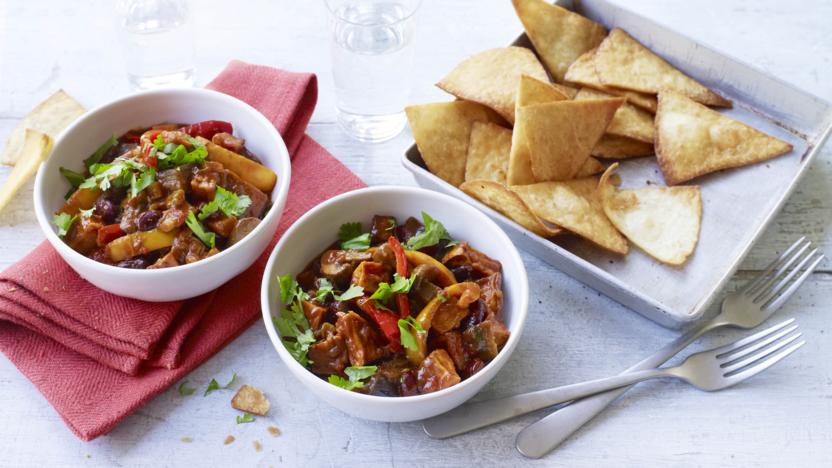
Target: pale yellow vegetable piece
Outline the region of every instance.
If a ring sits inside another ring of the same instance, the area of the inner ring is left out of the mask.
[[[536,182],[531,166],[531,162],[526,141],[526,128],[523,122],[518,120],[514,125],[508,166],[507,181],[509,185],[517,185],[528,184]],[[525,75],[520,77],[516,102],[516,113],[523,106],[559,101],[569,99],[569,96],[549,83]]]
[[[201,136],[196,138],[204,144],[208,153],[207,159],[221,163],[226,169],[232,171],[242,179],[267,194],[271,193],[277,181],[277,174],[267,167],[223,147],[215,144]]]
[[[491,180],[504,184],[506,183],[506,175],[512,138],[512,131],[498,125],[487,122],[473,122],[468,149],[466,164],[465,180],[474,180],[478,179]]]
[[[594,56],[596,49],[593,49],[583,54],[574,62],[570,66],[564,78],[567,83],[575,84],[595,89],[610,94],[627,98],[628,102],[652,113],[656,113],[657,103],[656,95],[645,94],[634,91],[607,87],[599,79],[595,69]]]
[[[457,186],[464,181],[468,145],[473,121],[500,123],[505,122],[496,112],[478,103],[458,100],[454,101],[407,106],[405,110],[415,141],[428,170],[452,185]]]
[[[436,279],[436,283],[440,286],[445,287],[450,285],[456,283],[455,277],[451,271],[443,264],[433,257],[425,253],[413,250],[405,250],[407,261],[415,266],[426,264],[432,266],[438,273]]]
[[[131,258],[171,246],[179,231],[173,231],[168,233],[155,229],[149,231],[142,231],[129,234],[118,238],[107,244],[105,248],[108,255],[113,262],[117,262]]]
[[[545,65],[556,81],[562,81],[569,65],[585,52],[599,45],[608,31],[603,26],[580,15],[542,0],[512,0],[516,12],[528,36]]]
[[[721,107],[731,107],[731,102],[686,75],[652,52],[623,30],[616,28],[604,40],[594,54],[595,69],[602,83],[606,86],[633,90],[638,92],[656,94],[664,90],[670,90],[683,94],[696,101],[706,105]]]
[[[611,184],[609,178],[616,170],[618,163],[609,167],[602,177],[598,188],[605,214],[615,227],[642,250],[659,261],[672,265],[682,265],[693,252],[698,242],[702,207],[699,186],[653,187],[619,190]]]
[[[460,186],[461,190],[522,226],[530,231],[543,237],[551,237],[561,232],[560,228],[547,226],[516,193],[501,184],[491,181],[482,180],[478,181],[467,181]]]
[[[541,218],[589,240],[597,245],[614,253],[623,254],[628,253],[628,243],[609,221],[604,213],[597,191],[598,178],[594,177],[557,182],[545,182],[529,185],[512,187],[513,191]]]
[[[654,148],[652,144],[647,143],[620,136],[605,134],[596,144],[591,153],[596,157],[608,159],[625,159],[634,157],[649,156],[654,154]]]
[[[23,156],[21,150],[24,145],[24,137],[25,129],[33,129],[54,138],[66,127],[86,111],[83,106],[61,89],[39,104],[22,119],[12,131],[0,156],[0,163],[8,165],[15,165]]]
[[[22,146],[19,152],[19,156],[17,163],[0,189],[0,211],[9,203],[24,184],[33,177],[39,166],[47,157],[51,150],[52,140],[47,134],[27,128],[24,132]]]
[[[521,47],[507,47],[486,50],[467,59],[461,63],[437,83],[438,87],[459,98],[480,103],[496,111],[510,123],[514,123],[515,99],[521,75],[526,75],[548,82],[546,71],[531,50]]]
[[[618,109],[606,130],[607,134],[625,137],[651,144],[654,142],[654,135],[653,114],[639,108],[628,102],[624,102]],[[616,97],[614,95],[588,88],[582,88],[576,96],[574,100],[605,99]]]
[[[529,153],[533,175],[537,181],[546,181],[567,180],[575,177],[581,167],[590,156],[591,151],[601,137],[616,111],[626,101],[622,98],[579,101],[560,101],[534,105],[524,106],[519,109],[518,120],[525,128],[525,138]]]
[[[78,214],[82,210],[86,210],[92,208],[99,195],[99,191],[86,188],[75,190],[58,213],[66,213],[72,215]]]
[[[659,94],[659,107],[656,117],[656,155],[667,185],[674,185],[714,171],[748,165],[773,158],[791,151],[792,145],[724,115],[677,93],[667,91]]]

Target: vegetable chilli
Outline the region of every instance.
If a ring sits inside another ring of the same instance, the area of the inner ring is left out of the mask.
[[[237,243],[256,227],[271,206],[270,194],[278,177],[246,148],[244,139],[234,136],[231,122],[205,121],[189,125],[167,123],[129,131],[120,137],[113,136],[85,160],[82,173],[61,166],[60,171],[72,187],[66,196],[66,202],[53,218],[59,236],[74,250],[96,261],[125,268],[150,269],[173,267],[199,261]]]
[[[338,233],[339,240],[318,256],[293,279],[289,274],[279,277],[281,313],[274,321],[285,347],[298,362],[323,379],[345,389],[378,396],[409,396],[434,392],[450,387],[478,372],[499,353],[510,335],[501,318],[503,301],[501,264],[463,242],[454,241],[440,222],[422,212],[422,223],[411,217],[400,225],[395,217],[379,215],[373,216],[369,232],[364,232],[360,223],[343,224]]]

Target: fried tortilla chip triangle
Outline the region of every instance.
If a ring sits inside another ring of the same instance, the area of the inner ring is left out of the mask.
[[[8,177],[0,189],[0,211],[13,199],[15,195],[26,182],[34,175],[41,163],[47,158],[52,146],[52,140],[47,134],[27,128],[23,132],[23,141],[21,147],[18,152],[18,157],[15,166],[10,172]]]
[[[594,54],[595,69],[603,85],[646,93],[658,94],[661,90],[670,90],[683,94],[700,103],[712,106],[731,107],[731,102],[684,74],[641,44],[623,30],[616,28],[604,40]]]
[[[652,114],[633,105],[626,101],[616,112],[612,120],[606,130],[606,134],[621,136],[652,144],[654,139],[654,123]],[[582,88],[576,96],[574,100],[605,99],[616,97],[610,94],[588,88]]]
[[[586,177],[604,172],[606,168],[602,163],[593,157],[589,157],[581,167],[578,171],[575,176],[576,179]]]
[[[583,178],[559,182],[544,182],[535,184],[513,187],[512,188],[536,215],[547,221],[570,231],[612,252],[623,254],[628,253],[628,243],[609,221],[604,213],[597,191],[598,179],[594,177]]]
[[[508,185],[515,185],[529,184],[536,182],[531,167],[531,163],[526,142],[526,131],[522,122],[516,121],[513,130],[507,177]],[[523,106],[565,100],[570,98],[558,89],[547,83],[526,75],[522,75],[520,80],[516,100],[516,110]]]
[[[592,155],[596,157],[608,159],[624,159],[645,156],[650,156],[654,154],[654,148],[652,144],[647,143],[620,136],[605,134],[596,144],[592,151]]]
[[[603,26],[569,10],[550,4],[543,0],[512,0],[516,12],[525,29],[527,35],[549,71],[556,81],[562,81],[568,67],[574,61],[583,53],[599,45],[605,36],[607,31]]]
[[[659,164],[666,182],[671,186],[714,171],[748,165],[773,158],[791,151],[793,147],[787,143],[719,113],[680,94],[672,92],[662,92],[659,96],[659,106],[656,118],[656,152]]]
[[[582,55],[574,62],[570,66],[564,78],[567,83],[577,84],[586,87],[592,88],[610,94],[627,98],[628,102],[652,113],[656,113],[657,101],[655,96],[641,93],[635,91],[610,88],[603,85],[598,76],[595,69],[594,56],[596,49],[592,49]]]
[[[527,75],[544,81],[548,80],[545,69],[531,50],[521,47],[508,47],[485,50],[463,61],[438,83],[438,87],[459,98],[480,103],[493,109],[511,123],[514,123],[515,97],[521,75]]]
[[[25,129],[29,128],[46,134],[54,138],[65,128],[86,111],[83,106],[63,90],[59,90],[39,104],[18,123],[9,135],[6,145],[0,155],[0,164],[15,165],[22,155],[21,149],[25,141]]]
[[[523,227],[543,237],[550,237],[562,232],[559,228],[547,226],[526,204],[518,195],[503,185],[492,181],[484,180],[475,180],[463,183],[459,188],[464,192],[519,224]]]
[[[506,174],[511,146],[512,131],[498,125],[488,122],[474,122],[471,131],[468,149],[465,174],[465,180],[492,180],[502,184],[506,184]]]
[[[562,101],[526,106],[519,108],[518,122],[524,127],[525,138],[529,153],[533,175],[537,181],[548,181],[567,180],[575,177],[581,167],[590,156],[590,152],[601,137],[618,108],[626,101],[621,98],[612,99],[577,101]]]
[[[494,111],[477,103],[466,101],[453,101],[409,106],[405,110],[415,141],[424,161],[431,172],[454,186],[461,184],[464,180],[467,153],[471,128],[474,121],[499,123],[503,121]]]
[[[693,252],[698,242],[702,207],[699,186],[657,187],[619,190],[611,184],[609,179],[618,166],[617,162],[607,169],[601,179],[598,189],[604,212],[613,225],[631,241],[652,257],[664,263],[677,266],[683,264]]]

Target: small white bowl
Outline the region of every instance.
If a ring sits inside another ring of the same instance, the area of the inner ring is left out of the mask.
[[[513,352],[521,336],[528,310],[528,281],[524,265],[518,252],[509,238],[492,220],[468,204],[447,195],[419,188],[386,186],[368,188],[342,194],[317,206],[303,216],[284,234],[271,255],[264,274],[261,295],[263,318],[269,336],[280,357],[291,372],[312,392],[330,404],[347,413],[357,417],[379,421],[400,422],[424,419],[443,413],[461,404],[473,396],[494,377]],[[339,225],[348,222],[361,222],[366,228],[374,214],[391,215],[403,222],[409,215],[420,219],[422,210],[444,224],[453,238],[469,242],[471,246],[500,261],[503,267],[504,321],[512,333],[501,352],[478,373],[454,386],[434,393],[405,397],[390,397],[366,395],[341,389],[321,379],[295,361],[285,348],[273,323],[272,316],[279,316],[279,287],[276,280],[277,276],[289,273],[294,277],[317,255],[335,240]]]
[[[113,294],[149,301],[169,301],[190,298],[211,291],[248,268],[265,249],[274,235],[286,201],[291,174],[290,159],[283,140],[272,124],[259,112],[248,104],[228,95],[206,89],[168,89],[143,92],[122,98],[88,112],[62,132],[57,138],[51,155],[38,169],[34,190],[34,205],[37,219],[47,239],[62,257],[78,274],[98,287]],[[235,135],[245,138],[247,147],[278,175],[278,181],[271,194],[273,205],[259,225],[240,242],[216,255],[188,265],[152,270],[138,270],[121,268],[97,262],[73,250],[59,238],[51,221],[53,215],[64,203],[64,195],[70,187],[57,169],[62,166],[79,172],[84,160],[112,135],[119,136],[128,130],[164,122],[194,123],[205,120],[223,120],[233,123]]]

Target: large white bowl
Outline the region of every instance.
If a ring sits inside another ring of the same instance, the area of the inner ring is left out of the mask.
[[[59,135],[51,155],[40,167],[35,180],[34,203],[37,219],[46,237],[61,256],[78,274],[98,287],[114,294],[150,301],[169,301],[194,297],[214,289],[248,268],[264,250],[275,233],[287,196],[291,174],[290,159],[283,140],[272,124],[253,107],[233,97],[218,92],[202,89],[170,89],[143,92],[120,99],[88,112]],[[233,123],[235,134],[245,139],[247,147],[260,158],[263,163],[278,174],[278,182],[271,194],[273,205],[261,223],[240,242],[216,255],[192,264],[157,270],[138,270],[115,267],[94,261],[73,250],[59,238],[51,221],[53,215],[63,204],[69,185],[57,170],[62,166],[78,171],[83,167],[83,160],[112,135],[120,135],[130,129],[165,122],[193,123],[204,120],[223,120]]]
[[[528,282],[525,268],[517,250],[504,232],[489,218],[471,206],[452,197],[424,189],[408,187],[372,187],[342,194],[319,205],[300,218],[282,237],[269,259],[263,279],[261,295],[263,318],[269,336],[280,357],[291,372],[312,392],[330,404],[353,416],[374,420],[396,422],[419,420],[443,413],[461,404],[473,396],[493,378],[510,357],[521,336],[528,310]],[[360,221],[366,227],[374,214],[393,215],[402,221],[410,215],[419,218],[422,210],[443,223],[453,238],[470,242],[473,247],[500,261],[503,267],[504,319],[511,332],[510,338],[498,356],[472,377],[452,387],[429,394],[406,397],[388,397],[367,395],[348,391],[327,383],[299,364],[286,350],[272,321],[272,316],[279,316],[279,288],[276,277],[287,273],[295,276],[317,255],[335,240],[338,228],[342,223]]]

